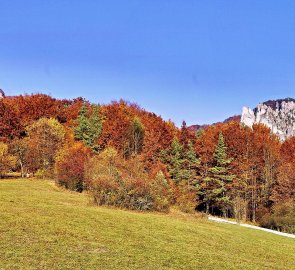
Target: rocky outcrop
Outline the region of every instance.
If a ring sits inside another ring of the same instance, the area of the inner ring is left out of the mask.
[[[5,94],[3,90],[1,88],[0,90],[0,99],[5,98]]]
[[[273,133],[279,136],[280,140],[284,140],[290,137],[295,135],[295,99],[287,98],[288,99],[272,100],[260,104],[253,110],[248,107],[244,107],[242,113],[241,122],[247,126],[252,127],[252,125],[256,123],[260,123],[265,125],[271,129]]]

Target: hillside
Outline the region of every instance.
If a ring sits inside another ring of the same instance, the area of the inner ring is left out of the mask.
[[[59,189],[50,181],[24,180],[0,180],[0,269],[175,269],[293,269],[295,262],[295,244],[294,240],[275,235],[240,227],[223,224],[219,224],[187,215],[182,215],[174,213],[167,215],[150,213],[146,214],[92,206],[89,202],[89,198],[84,194],[74,193]]]
[[[209,124],[201,125],[192,125],[188,127],[189,129],[189,130],[193,131],[197,131],[201,129],[208,128],[206,127],[212,126],[223,123],[228,123],[233,121],[234,122],[240,122],[241,120],[241,115],[235,115],[233,116],[232,116],[226,119],[222,122],[217,122],[210,125]]]

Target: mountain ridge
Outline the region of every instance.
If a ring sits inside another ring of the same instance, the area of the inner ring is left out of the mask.
[[[273,100],[269,100],[259,103],[253,110],[249,107],[244,106],[242,109],[242,114],[233,116],[226,119],[224,121],[210,124],[202,125],[197,124],[189,126],[188,128],[193,131],[197,131],[206,127],[222,123],[227,123],[233,121],[241,122],[243,124],[250,127],[257,123],[263,124],[270,128],[274,134],[278,135],[281,140],[285,140],[290,137],[295,135],[295,99],[290,97],[285,98]]]

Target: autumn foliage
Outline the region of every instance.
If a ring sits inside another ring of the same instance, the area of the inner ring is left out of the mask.
[[[84,175],[85,173],[85,166],[89,159],[91,154],[90,150],[86,147],[80,142],[75,142],[71,145],[66,145],[60,150],[56,159],[55,166],[56,180],[58,184],[67,188],[75,191],[82,192],[85,187]]]
[[[149,210],[168,211],[170,204],[170,186],[164,175],[160,172],[153,178],[150,177],[144,169],[142,162],[137,157],[129,160],[125,160],[119,157],[117,152],[114,148],[108,147],[101,154],[92,158],[86,168],[86,182],[89,190],[93,196],[95,203],[99,205],[110,205],[135,210]]]
[[[18,171],[24,176],[28,174],[43,177],[55,176],[57,184],[79,192],[86,190],[97,204],[106,204],[130,209],[167,211],[172,206],[187,212],[198,210],[209,214],[226,216],[241,220],[257,222],[265,226],[282,230],[294,231],[295,223],[294,218],[295,200],[295,136],[282,143],[265,125],[255,125],[251,128],[243,126],[237,120],[206,127],[196,133],[187,127],[185,121],[179,129],[170,121],[164,121],[160,116],[146,111],[136,104],[121,100],[104,105],[92,104],[82,98],[71,100],[61,100],[42,94],[3,97],[0,101],[1,174]]]

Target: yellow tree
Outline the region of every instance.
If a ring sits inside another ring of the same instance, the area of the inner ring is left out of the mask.
[[[4,174],[10,169],[14,167],[16,163],[16,159],[13,155],[9,154],[8,149],[8,145],[2,142],[0,142],[0,175],[2,178]]]
[[[62,146],[64,141],[65,133],[64,127],[54,118],[41,118],[28,127],[27,131],[28,135],[28,150],[27,159],[29,162],[28,167],[33,171],[40,170],[44,172],[50,172],[53,168],[54,163],[57,152]]]
[[[21,173],[21,177],[24,177],[25,175],[26,168],[27,162],[26,157],[28,150],[28,145],[27,138],[25,138],[19,139],[17,138],[11,142],[9,146],[10,150],[11,153],[15,156],[17,165],[17,169],[20,169]]]

